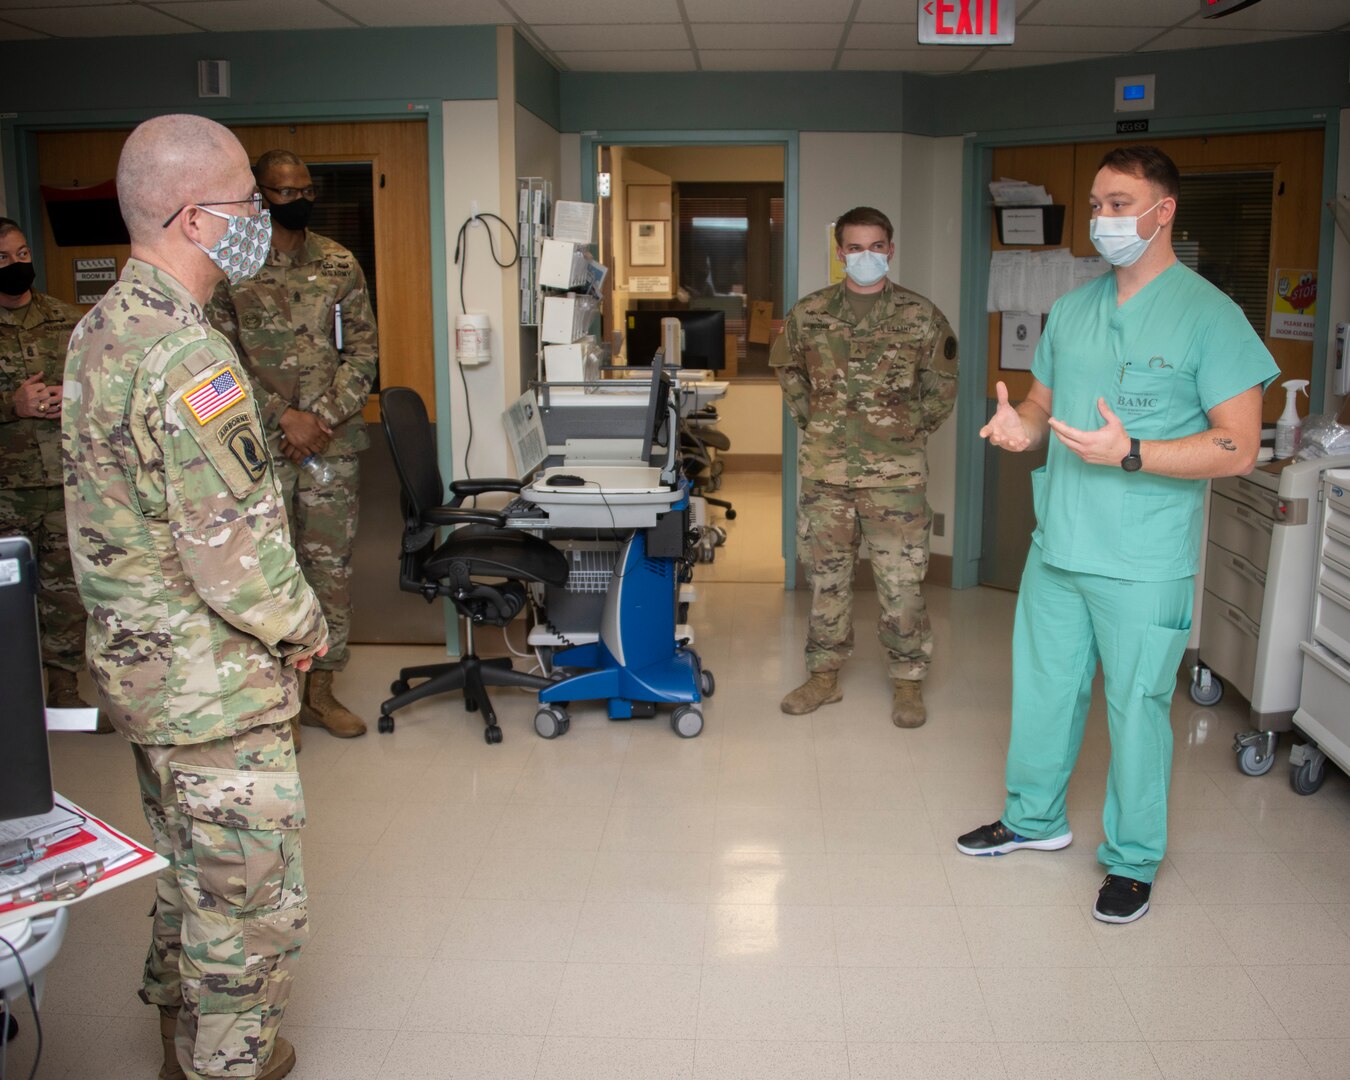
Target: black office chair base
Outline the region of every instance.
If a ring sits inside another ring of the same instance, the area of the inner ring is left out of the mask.
[[[399,678],[391,684],[392,697],[380,705],[379,733],[388,733],[394,730],[394,712],[423,698],[456,690],[463,690],[466,711],[482,711],[485,741],[492,745],[502,740],[502,732],[487,692],[489,686],[512,686],[538,690],[550,685],[550,679],[513,670],[511,658],[482,659],[470,653],[458,661],[400,669]],[[411,680],[424,680],[413,686]]]

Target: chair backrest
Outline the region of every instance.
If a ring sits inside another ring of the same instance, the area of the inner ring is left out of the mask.
[[[382,390],[380,396],[382,423],[387,436],[409,516],[420,519],[427,510],[445,504],[446,492],[437,463],[437,449],[425,406],[420,396],[415,390],[405,387],[390,387]]]

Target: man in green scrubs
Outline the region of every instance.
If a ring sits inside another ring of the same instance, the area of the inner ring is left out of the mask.
[[[1280,371],[1243,313],[1230,299],[1177,260],[1171,241],[1179,191],[1177,166],[1154,146],[1131,146],[1108,152],[1091,187],[1091,239],[1113,269],[1055,303],[1035,355],[1031,393],[1014,409],[1000,381],[997,410],[980,435],[1006,451],[1021,452],[1049,443],[1046,465],[1032,476],[1037,525],[1021,585],[1014,627],[1012,722],[1006,772],[1007,798],[1001,819],[958,838],[958,849],[968,855],[999,855],[1026,848],[1054,851],[1072,842],[1064,798],[1082,740],[1096,665],[1102,663],[1112,750],[1098,857],[1107,870],[1093,913],[1102,922],[1131,922],[1147,912],[1152,882],[1164,854],[1172,746],[1170,703],[1190,629],[1207,479],[1250,471],[1259,445],[1263,391]]]

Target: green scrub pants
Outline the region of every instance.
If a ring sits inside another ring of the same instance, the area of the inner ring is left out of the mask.
[[[1043,563],[1040,546],[1033,542],[1022,579],[1014,627],[1012,722],[1006,773],[1007,798],[1002,822],[1016,833],[1039,840],[1060,836],[1069,830],[1065,801],[1069,780],[1081,746],[1097,662],[1102,663],[1112,752],[1103,813],[1104,839],[1097,856],[1108,872],[1151,883],[1164,854],[1172,751],[1170,705],[1190,630],[1194,586],[1192,577],[1156,582],[1135,582],[1067,571]]]

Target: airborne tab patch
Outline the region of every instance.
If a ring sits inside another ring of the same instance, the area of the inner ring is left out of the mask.
[[[245,389],[230,367],[224,370],[187,392],[182,399],[200,426],[204,424],[247,397]]]

